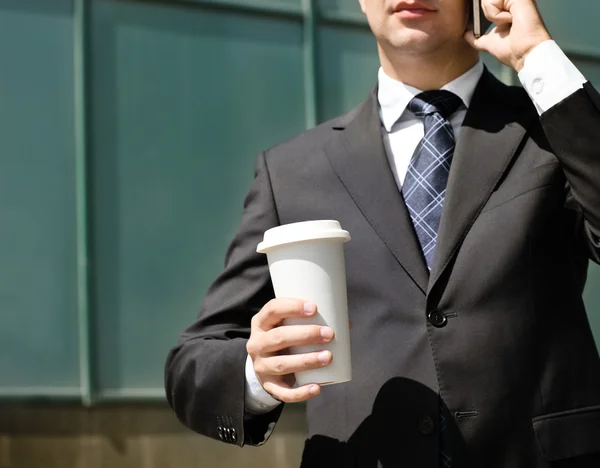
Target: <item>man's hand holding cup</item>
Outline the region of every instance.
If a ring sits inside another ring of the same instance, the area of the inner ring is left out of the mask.
[[[286,353],[290,347],[326,344],[334,339],[334,332],[330,327],[315,325],[281,325],[285,319],[298,319],[314,317],[318,310],[314,303],[296,299],[278,298],[270,301],[252,319],[250,339],[247,344],[247,350],[253,362],[256,375],[263,388],[276,399],[289,403],[305,401],[320,394],[322,388],[317,384],[308,384],[294,388],[295,380],[294,373],[328,366],[332,361],[332,353],[326,350],[318,352],[291,355]]]

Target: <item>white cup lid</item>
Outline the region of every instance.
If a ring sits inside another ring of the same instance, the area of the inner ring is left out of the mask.
[[[327,239],[338,239],[346,243],[351,239],[348,231],[343,230],[339,222],[334,220],[319,220],[287,224],[270,229],[265,232],[263,241],[257,246],[257,252],[261,253],[265,253],[272,248],[287,244],[312,240]]]

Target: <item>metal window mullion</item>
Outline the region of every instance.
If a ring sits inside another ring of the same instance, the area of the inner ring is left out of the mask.
[[[317,87],[317,62],[316,39],[316,16],[314,6],[314,0],[302,0],[303,16],[303,48],[304,70],[305,111],[305,124],[306,128],[312,128],[317,124],[318,120]]]
[[[88,200],[88,187],[87,183],[88,173],[87,159],[88,155],[88,136],[87,115],[88,109],[87,94],[87,68],[88,22],[89,0],[74,0],[74,85],[75,157],[75,185],[77,283],[77,307],[78,329],[80,385],[80,392],[82,403],[87,406],[93,405],[94,401],[91,326],[89,286],[89,254],[88,229],[89,223]]]

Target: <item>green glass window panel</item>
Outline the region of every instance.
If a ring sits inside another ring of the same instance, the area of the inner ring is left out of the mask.
[[[358,17],[363,16],[358,0],[315,0],[315,4],[317,7],[318,11],[327,16],[346,15],[352,15]]]
[[[182,329],[194,319],[208,285],[222,269],[225,250],[240,221],[243,199],[252,180],[256,153],[304,130],[302,23],[270,16],[244,15],[233,12],[150,2],[96,1],[93,8],[93,146],[92,157],[93,191],[94,301],[99,387],[115,394],[135,394],[145,388],[163,389],[162,368],[167,353]]]
[[[74,174],[73,29],[71,0],[3,0],[0,4],[0,56],[3,62],[0,77],[0,140],[2,149],[0,181],[0,394],[78,394],[78,345],[77,341]]]
[[[281,6],[289,6],[301,8],[303,0],[242,0],[246,3],[259,6],[276,6],[274,7]]]
[[[502,64],[494,57],[488,53],[480,53],[481,59],[490,72],[494,74],[498,78],[500,79],[502,75]]]
[[[301,13],[302,9],[302,0],[187,0],[188,2],[195,3],[206,6],[210,6],[212,5],[232,9],[239,8],[248,9],[248,8],[268,11],[270,10],[288,12]],[[166,2],[179,2],[182,0],[162,0]]]
[[[301,6],[303,0],[243,0],[246,4],[258,6],[275,6],[286,5]],[[199,3],[219,3],[228,4],[226,3],[235,4],[240,4],[239,0],[195,0]]]
[[[538,3],[547,26],[554,39],[566,50],[583,51],[592,53],[600,56],[600,48],[598,44],[599,34],[596,24],[600,14],[600,2],[593,0],[545,0]]]
[[[281,4],[282,5],[288,5],[301,6],[302,2],[302,0],[268,0],[267,4],[268,3],[272,3],[277,5]],[[264,2],[264,0],[259,1]]]
[[[281,5],[292,6],[296,6],[300,7],[302,4],[302,0],[188,0],[189,2],[193,2],[202,5],[208,5],[212,4],[219,5],[230,6],[234,7],[243,3],[249,5],[268,8],[270,6],[276,7]],[[179,2],[182,0],[162,0],[166,2]]]
[[[318,32],[318,49],[319,115],[321,120],[329,119],[351,109],[367,98],[368,94],[377,82],[377,75],[379,64],[375,40],[369,29],[331,26],[321,26]]]
[[[588,80],[598,89],[600,89],[600,59],[588,59],[577,57],[573,57],[572,59],[574,63],[587,80]]]

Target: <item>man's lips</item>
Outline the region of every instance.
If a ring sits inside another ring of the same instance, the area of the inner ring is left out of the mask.
[[[394,10],[394,14],[403,18],[420,18],[427,15],[435,12],[436,10],[425,4],[419,2],[415,2],[401,1],[395,5]]]

